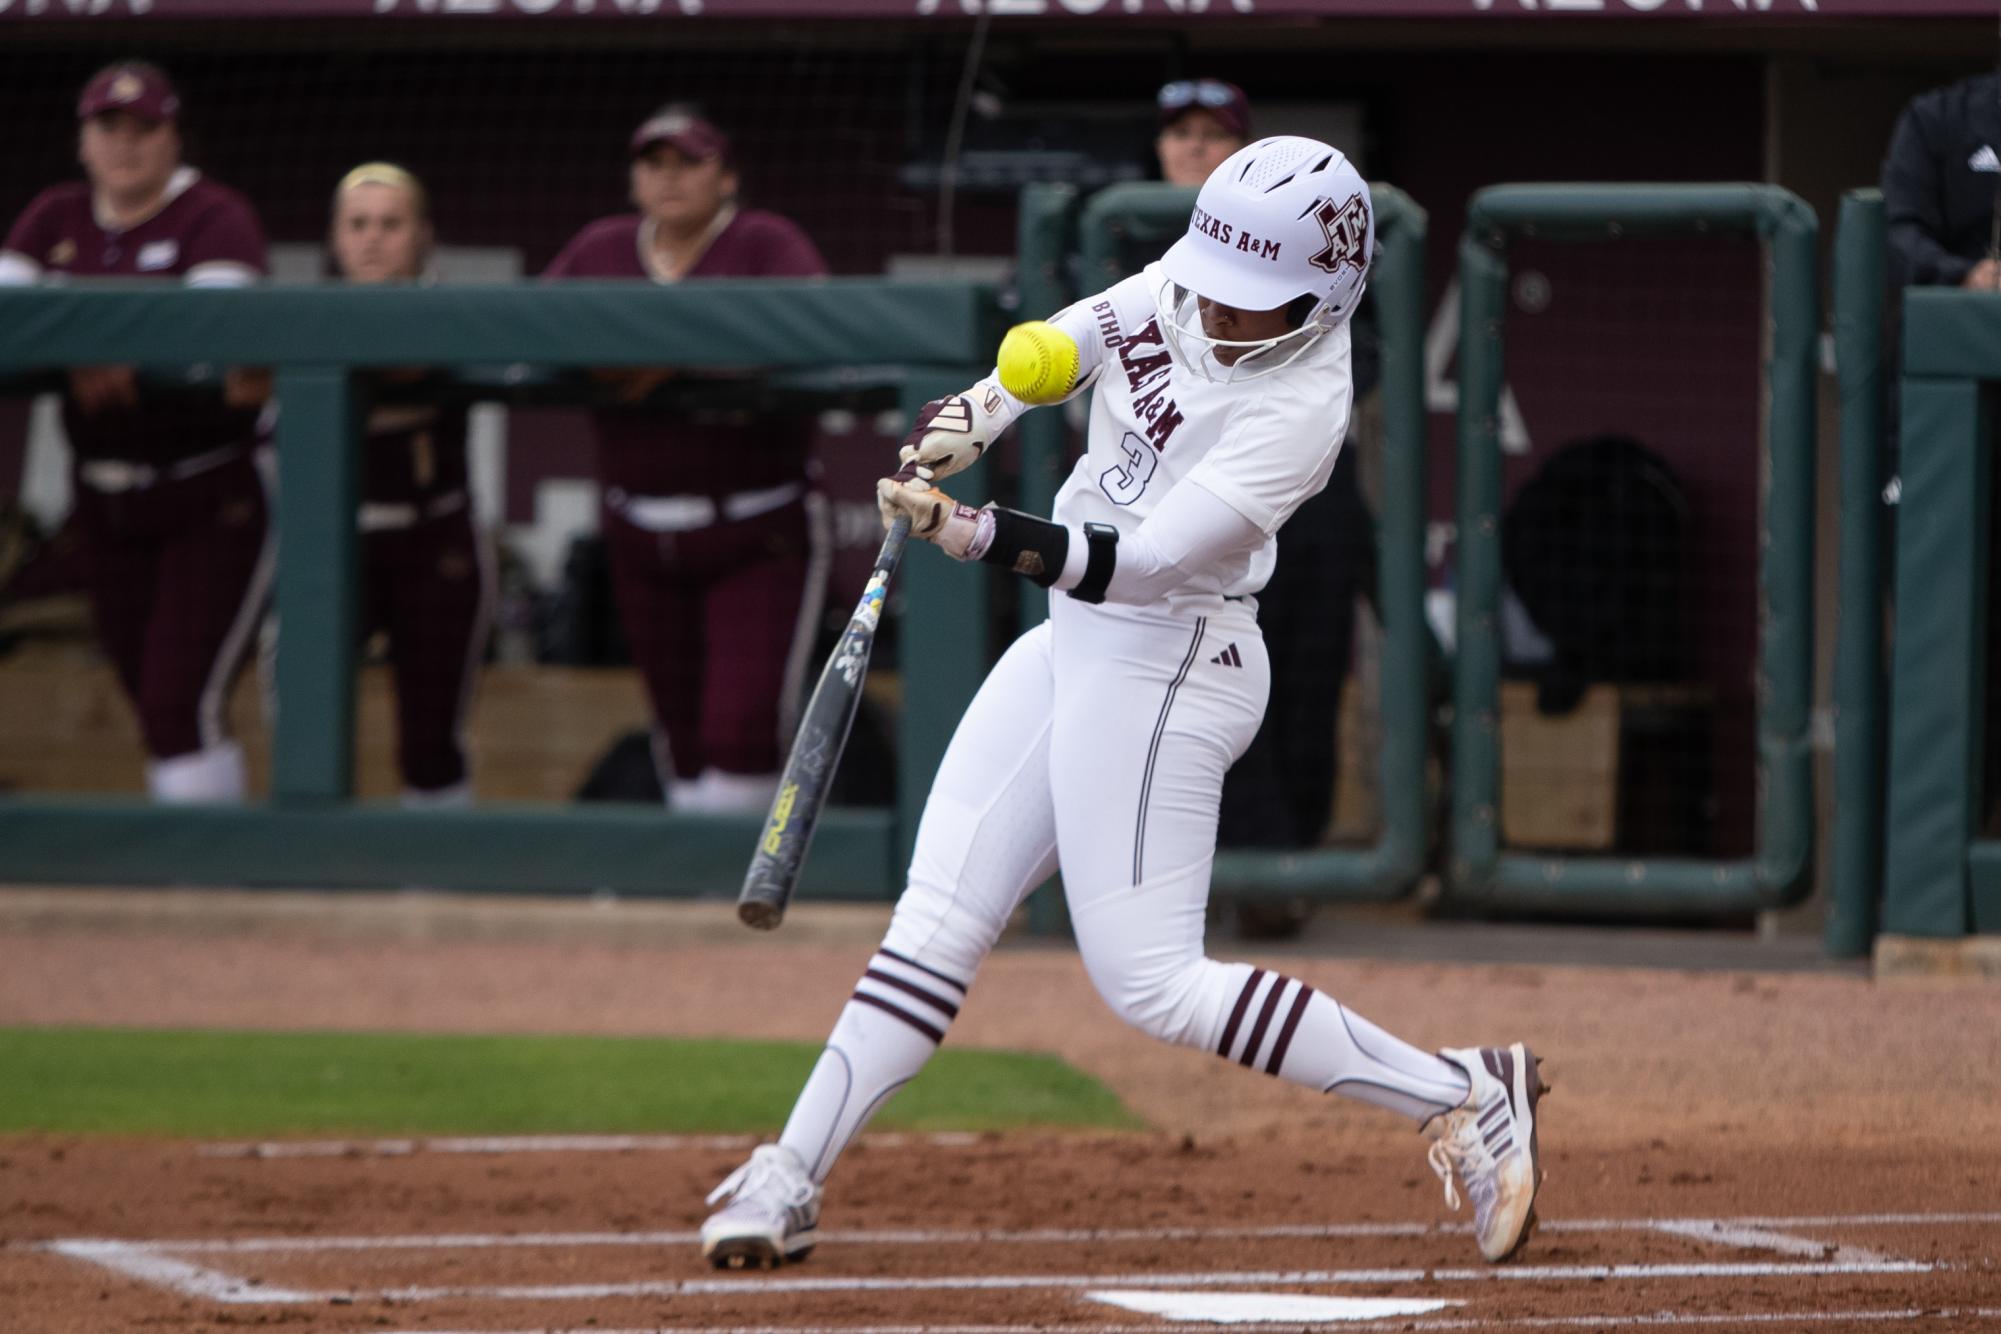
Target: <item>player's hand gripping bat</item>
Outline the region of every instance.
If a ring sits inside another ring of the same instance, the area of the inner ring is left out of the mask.
[[[855,716],[889,582],[902,556],[911,526],[909,518],[899,516],[887,532],[863,594],[808,703],[738,899],[738,916],[746,925],[763,930],[775,929],[782,921],[797,884],[814,831]]]

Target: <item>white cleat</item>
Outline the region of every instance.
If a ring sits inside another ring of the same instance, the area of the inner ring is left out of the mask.
[[[796,1154],[782,1145],[772,1144],[755,1148],[750,1160],[730,1174],[706,1199],[712,1205],[727,1198],[728,1202],[705,1221],[700,1230],[703,1254],[716,1268],[735,1269],[753,1268],[768,1269],[805,1258],[815,1245],[821,1193]]]
[[[1528,1238],[1536,1221],[1534,1205],[1542,1179],[1535,1123],[1535,1106],[1545,1091],[1534,1054],[1519,1043],[1504,1048],[1444,1049],[1438,1055],[1465,1070],[1472,1088],[1464,1104],[1429,1121],[1424,1130],[1433,1138],[1428,1161],[1444,1183],[1448,1208],[1460,1207],[1455,1175],[1473,1204],[1475,1233],[1481,1252],[1492,1263],[1512,1256]]]

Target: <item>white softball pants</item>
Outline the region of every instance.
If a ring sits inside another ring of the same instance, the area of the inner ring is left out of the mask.
[[[990,674],[955,731],[922,816],[909,877],[884,941],[859,980],[780,1137],[816,1180],[825,1180],[839,1154],[883,1102],[918,1073],[958,1015],[976,973],[1024,896],[1059,868],[1082,960],[1100,996],[1127,1022],[1157,1038],[1203,1050],[1317,1090],[1342,1092],[1419,1121],[1462,1102],[1469,1089],[1464,1071],[1387,1033],[1296,978],[1204,957],[1203,935],[1223,775],[1257,732],[1269,687],[1268,660],[1253,614],[1241,603],[1212,604],[1210,616],[1106,611],[1057,597],[1050,621],[1020,637]]]
[[[1204,921],[1223,778],[1259,728],[1269,688],[1269,664],[1254,614],[1244,603],[1224,602],[1207,617],[1105,610],[1057,596],[1049,621],[1022,636],[993,669],[954,734],[922,816],[906,892],[897,909],[884,947],[952,975],[970,979],[1024,896],[1059,867],[1082,959],[1103,1000],[1134,1026],[1163,1040],[1214,1049],[1225,1011],[1250,969],[1213,963],[1203,956]]]

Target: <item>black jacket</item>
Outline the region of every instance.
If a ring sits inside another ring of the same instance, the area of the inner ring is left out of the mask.
[[[1990,244],[1995,216],[1997,187],[2001,187],[2001,83],[2001,75],[1989,73],[1914,97],[1900,116],[1883,166],[1881,188],[1885,200],[1893,291],[1908,285],[1959,285]]]

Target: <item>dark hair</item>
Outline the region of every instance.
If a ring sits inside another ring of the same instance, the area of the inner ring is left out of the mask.
[[[1287,322],[1290,328],[1297,329],[1302,327],[1322,299],[1318,294],[1309,292],[1294,299],[1284,307]]]

